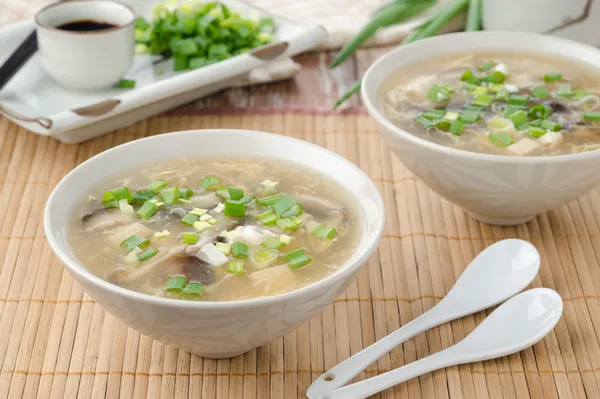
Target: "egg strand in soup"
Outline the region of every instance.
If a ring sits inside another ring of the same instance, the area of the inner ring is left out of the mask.
[[[190,300],[218,301],[239,300],[284,293],[323,279],[340,268],[351,256],[358,243],[360,227],[355,214],[348,205],[345,191],[328,180],[296,165],[273,160],[261,161],[223,158],[211,161],[178,161],[154,166],[127,174],[125,178],[114,180],[95,190],[77,211],[69,230],[71,247],[76,257],[95,275],[120,286],[151,295]]]
[[[509,55],[469,55],[467,56],[429,60],[399,71],[384,84],[380,99],[385,115],[395,124],[414,135],[439,144],[468,151],[511,156],[539,156],[573,154],[600,148],[600,86],[597,78],[581,67],[561,60]]]

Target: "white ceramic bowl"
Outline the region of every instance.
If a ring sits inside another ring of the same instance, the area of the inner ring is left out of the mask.
[[[384,228],[385,212],[381,196],[372,181],[357,167],[343,158],[317,145],[283,136],[253,131],[235,130],[198,130],[161,135],[134,141],[114,148],[95,156],[74,169],[59,183],[50,196],[45,209],[44,222],[48,242],[74,278],[82,285],[85,291],[108,311],[133,328],[162,342],[182,348],[194,354],[216,358],[236,356],[291,331],[317,314],[343,292],[378,245]],[[72,209],[98,183],[110,177],[149,163],[187,157],[206,158],[221,155],[245,157],[268,157],[292,161],[325,175],[346,189],[355,198],[363,230],[361,242],[354,254],[338,272],[316,283],[285,294],[242,301],[222,302],[195,302],[155,297],[128,290],[107,282],[93,275],[75,259],[69,248],[66,230],[73,216]]]
[[[379,59],[370,67],[363,78],[362,97],[369,113],[376,121],[380,131],[402,163],[431,188],[445,198],[461,207],[478,220],[492,224],[509,225],[522,223],[532,219],[538,214],[559,206],[582,195],[600,183],[600,150],[571,155],[540,157],[516,157],[482,154],[445,147],[419,138],[399,128],[387,120],[379,104],[379,93],[383,82],[396,70],[424,59],[476,52],[510,52],[535,55],[540,54],[565,57],[575,62],[600,70],[600,51],[592,47],[564,39],[528,33],[508,32],[469,32],[443,35],[396,48]]]

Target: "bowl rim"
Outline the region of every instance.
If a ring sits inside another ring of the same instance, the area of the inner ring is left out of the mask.
[[[442,48],[447,40],[461,40],[464,45],[464,53],[469,52],[469,43],[473,36],[488,37],[503,37],[506,42],[506,51],[516,51],[510,47],[512,43],[531,40],[540,40],[548,42],[559,42],[572,47],[575,54],[579,48],[589,51],[600,52],[598,48],[585,44],[562,38],[534,33],[507,31],[474,31],[472,32],[458,32],[445,34],[424,39],[397,47],[380,57],[368,68],[363,77],[361,89],[361,98],[370,116],[374,118],[377,123],[384,126],[397,137],[410,142],[424,149],[436,152],[443,155],[466,158],[486,162],[495,162],[513,164],[535,164],[558,163],[600,157],[600,150],[595,150],[574,154],[527,157],[513,156],[479,153],[445,146],[425,140],[402,129],[391,122],[375,104],[381,86],[370,88],[371,81],[375,78],[381,65],[389,62],[407,49],[421,46],[425,43],[437,42]],[[546,51],[536,51],[535,54],[553,54]],[[600,73],[600,65],[596,66],[588,64],[594,68]],[[436,57],[422,57],[416,62]],[[382,78],[382,83],[389,77],[391,73]],[[524,52],[527,50],[518,50],[514,53]],[[560,54],[561,59],[569,56]]]
[[[321,288],[336,281],[341,282],[348,278],[365,264],[378,247],[384,230],[386,219],[386,212],[383,200],[380,192],[375,184],[365,172],[353,163],[335,152],[310,142],[279,134],[243,129],[196,129],[194,130],[179,131],[142,138],[118,145],[93,156],[80,164],[73,169],[59,181],[48,198],[44,211],[44,229],[47,240],[55,254],[76,280],[81,279],[110,294],[159,306],[205,309],[221,309],[235,307],[245,308],[291,301],[299,297],[314,293],[318,294]],[[68,187],[70,176],[74,175],[88,163],[94,162],[118,148],[124,148],[135,147],[140,142],[151,141],[162,137],[174,135],[181,136],[192,135],[196,136],[201,135],[224,134],[250,134],[261,137],[266,141],[272,136],[289,140],[292,145],[302,144],[347,165],[364,178],[366,183],[372,185],[375,195],[372,199],[381,215],[375,226],[374,232],[368,236],[363,234],[352,261],[347,261],[335,272],[323,279],[292,291],[275,295],[235,301],[187,301],[178,299],[158,297],[124,288],[106,281],[89,272],[84,266],[65,251],[58,242],[50,221],[52,212],[51,208],[58,193]]]

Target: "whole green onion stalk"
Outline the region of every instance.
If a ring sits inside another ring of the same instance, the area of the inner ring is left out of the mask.
[[[408,44],[421,39],[433,36],[439,31],[454,17],[468,6],[470,10],[466,27],[470,30],[479,30],[481,23],[481,0],[455,0],[448,3],[442,7],[423,24],[416,28],[402,41],[400,45]],[[361,86],[361,80],[357,80],[350,89],[339,98],[334,105],[334,109],[340,105],[359,91]],[[350,53],[356,50],[357,45],[349,51],[344,51],[359,38],[366,28],[360,32],[355,37],[345,48],[340,51],[340,54],[345,53],[343,58],[338,55],[332,64],[332,67],[339,65],[338,59],[346,59]],[[375,14],[375,18],[393,8],[389,5],[381,9]],[[387,25],[382,25],[378,27],[387,26],[393,24],[393,22]],[[361,43],[367,39],[362,39],[357,43]]]

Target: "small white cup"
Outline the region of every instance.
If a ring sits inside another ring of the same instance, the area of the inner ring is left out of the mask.
[[[42,66],[49,75],[61,85],[77,89],[97,89],[109,87],[114,84],[129,70],[133,61],[135,44],[134,29],[135,13],[129,6],[112,0],[73,0],[67,2],[55,3],[40,10],[35,17],[38,44]],[[56,28],[66,23],[86,20],[97,21],[117,25],[113,28],[94,31],[69,31]]]

